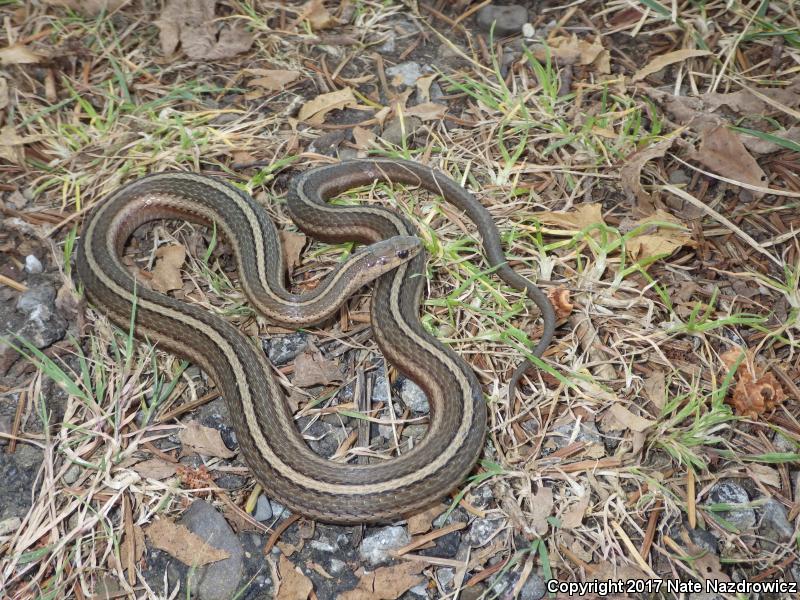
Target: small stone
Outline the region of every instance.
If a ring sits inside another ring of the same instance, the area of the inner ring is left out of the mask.
[[[391,79],[391,83],[403,85],[410,87],[414,85],[418,79],[422,76],[422,70],[419,64],[415,62],[405,62],[386,69],[386,73]]]
[[[712,533],[707,530],[697,528],[693,529],[688,529],[689,536],[693,543],[702,549],[712,554],[717,555],[719,554],[719,543],[716,537]]]
[[[774,541],[785,542],[792,538],[794,534],[794,526],[789,522],[786,509],[782,504],[773,498],[769,498],[760,508],[762,515],[761,521],[759,525],[759,532],[764,538]]]
[[[387,142],[396,146],[402,146],[405,140],[415,133],[418,129],[422,127],[422,120],[415,116],[407,116],[403,118],[396,117],[389,121],[386,126],[381,137]]]
[[[359,550],[359,554],[362,560],[366,561],[372,566],[376,566],[390,562],[393,558],[390,554],[391,551],[402,547],[409,543],[410,539],[409,535],[404,527],[396,526],[391,526],[379,529],[372,534],[362,540]]]
[[[11,517],[0,522],[0,536],[8,535],[16,531],[20,528],[22,524],[22,520],[18,517]]]
[[[253,514],[253,518],[257,521],[262,522],[272,519],[273,515],[272,507],[268,498],[263,494],[258,497],[256,508]]]
[[[522,25],[529,22],[528,10],[523,6],[514,4],[503,6],[496,6],[492,5],[486,6],[479,10],[477,16],[477,24],[486,31],[491,31],[494,22],[494,34],[502,36],[519,33]]]
[[[290,514],[289,510],[277,501],[271,499],[270,503],[272,510],[273,517],[278,517],[276,518],[281,519],[289,516]]]
[[[309,543],[311,547],[321,552],[328,553],[332,553],[336,551],[337,547],[333,545],[333,544],[326,540],[313,540]]]
[[[497,533],[501,529],[505,527],[506,521],[502,518],[477,518],[471,524],[467,533],[464,537],[464,541],[474,547],[479,547],[489,542]]]
[[[224,517],[210,504],[202,500],[195,500],[183,514],[181,521],[188,529],[215,547],[229,553],[229,558],[199,567],[192,573],[189,585],[195,589],[200,600],[227,600],[233,597],[238,591],[243,572],[243,549],[240,541],[233,532]]]
[[[686,185],[690,183],[691,177],[684,169],[676,168],[669,173],[668,178],[670,184],[677,185]]]
[[[437,578],[441,586],[446,589],[450,588],[455,576],[455,569],[448,567],[444,567],[437,569],[436,574]]]
[[[273,365],[280,366],[292,360],[304,350],[308,342],[307,334],[300,332],[296,333],[273,337],[268,340],[266,349],[270,361]]]
[[[13,424],[11,415],[0,415],[0,433],[6,434],[10,434]],[[8,438],[0,436],[0,446],[5,446],[8,442]]]
[[[546,590],[545,580],[537,574],[531,574],[526,581],[519,593],[519,600],[539,600],[545,596]]]
[[[396,39],[394,35],[390,35],[385,42],[378,47],[377,51],[382,54],[390,54],[395,52],[396,46]]]
[[[45,311],[49,314],[52,309],[56,296],[56,290],[49,282],[42,282],[31,287],[20,296],[17,302],[16,309],[29,315],[40,314]]]
[[[63,475],[63,479],[66,484],[71,485],[75,483],[80,475],[81,469],[78,464],[72,464]]]
[[[522,27],[522,33],[525,38],[530,39],[535,36],[535,29],[532,24],[525,22]]]
[[[371,399],[373,403],[384,403],[388,402],[390,395],[390,387],[387,380],[385,365],[381,364],[378,368],[373,382]]]
[[[417,413],[428,413],[430,409],[428,400],[424,391],[414,382],[409,379],[404,379],[401,386],[400,394],[403,401],[408,408]]]
[[[723,480],[714,485],[709,493],[709,499],[711,503],[717,504],[738,505],[744,505],[749,504],[750,500],[746,490],[736,483],[729,480]],[[740,508],[735,508],[726,511],[716,512],[719,517],[731,524],[740,531],[751,529],[756,524],[756,516],[753,508],[744,506]]]
[[[346,563],[341,560],[334,558],[330,559],[330,567],[329,569],[332,574],[337,575],[343,572],[346,567]]]
[[[34,255],[30,254],[25,257],[25,269],[28,273],[35,274],[39,274],[43,272],[43,266],[39,259]]]

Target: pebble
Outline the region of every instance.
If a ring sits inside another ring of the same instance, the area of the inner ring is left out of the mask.
[[[264,522],[272,519],[273,515],[272,507],[268,498],[262,494],[258,498],[255,510],[252,517],[257,521]]]
[[[28,273],[35,274],[39,274],[43,272],[43,266],[39,259],[34,255],[30,254],[25,257],[25,269]]]
[[[390,526],[379,529],[363,539],[359,548],[359,554],[362,560],[366,561],[371,566],[376,566],[390,562],[393,558],[390,554],[391,551],[402,547],[410,542],[410,537],[405,528],[398,526]]]
[[[750,499],[746,490],[738,484],[729,480],[723,480],[714,485],[709,493],[709,503],[718,504],[741,505],[750,503]],[[753,508],[745,507],[715,513],[721,518],[730,523],[740,531],[751,529],[756,524],[756,516]]]
[[[532,24],[525,22],[522,27],[522,34],[526,39],[530,39],[535,37],[535,29]]]
[[[499,530],[505,527],[505,519],[501,518],[477,518],[471,524],[467,533],[464,537],[464,541],[474,547],[479,547],[484,545],[496,535]]]
[[[0,433],[10,434],[12,429],[13,421],[12,417],[9,415],[0,415]],[[8,438],[0,437],[0,446],[5,446],[8,442]]]
[[[194,588],[200,600],[228,600],[233,597],[239,589],[243,571],[243,549],[240,542],[222,515],[210,504],[202,500],[195,500],[184,513],[181,519],[182,524],[215,547],[229,552],[229,558],[199,567],[190,574],[191,579],[189,585]]]
[[[72,464],[63,475],[63,479],[66,484],[70,485],[74,484],[77,480],[81,472],[81,467],[77,464]]]
[[[491,30],[494,22],[494,35],[501,36],[519,33],[522,25],[529,22],[528,10],[523,6],[516,4],[512,4],[504,6],[498,6],[492,5],[486,6],[479,10],[477,14],[477,22],[479,26],[487,32]]]
[[[401,386],[400,394],[403,401],[408,408],[417,413],[429,413],[429,403],[425,392],[414,382],[409,379],[404,379]]]
[[[422,127],[422,120],[415,116],[406,116],[401,120],[398,116],[388,122],[381,136],[385,141],[396,146],[402,146],[404,141]]]
[[[269,359],[272,364],[278,366],[282,365],[292,360],[304,350],[308,342],[307,334],[300,332],[296,332],[288,335],[271,337],[265,344]]]
[[[387,382],[385,365],[381,364],[377,369],[377,372],[374,378],[371,399],[373,403],[383,402],[384,403],[388,402],[390,394],[390,387]]]
[[[409,87],[413,86],[422,75],[422,69],[418,63],[409,61],[387,68],[386,73],[391,79],[391,83],[398,83]]]
[[[330,559],[330,567],[329,569],[332,574],[338,574],[343,573],[346,567],[346,563],[341,560],[334,558]]]
[[[0,536],[4,536],[16,532],[20,528],[22,524],[22,520],[18,517],[12,517],[7,519],[0,521]]]
[[[794,526],[789,522],[786,508],[779,502],[773,498],[769,498],[760,508],[762,514],[762,518],[759,527],[759,533],[767,539],[781,542],[785,542],[792,538],[794,534]]]

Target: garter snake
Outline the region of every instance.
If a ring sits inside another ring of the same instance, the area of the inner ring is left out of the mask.
[[[385,522],[407,516],[427,507],[459,485],[473,467],[483,448],[487,412],[480,384],[471,368],[453,351],[440,343],[421,326],[419,313],[423,287],[425,257],[413,239],[417,231],[406,218],[389,209],[370,206],[332,206],[326,201],[347,190],[379,181],[415,185],[439,195],[465,212],[478,227],[487,261],[508,284],[529,294],[542,312],[545,329],[533,353],[540,356],[552,338],[555,318],[549,300],[536,286],[510,269],[501,248],[499,232],[489,212],[466,190],[447,177],[417,163],[391,159],[353,160],[314,168],[292,179],[287,204],[293,220],[304,232],[326,241],[387,242],[360,252],[309,295],[295,296],[285,291],[279,238],[270,217],[247,195],[221,180],[184,172],[161,173],[136,180],[113,193],[92,214],[84,227],[77,255],[77,269],[89,300],[119,326],[128,327],[135,302],[135,335],[200,365],[213,379],[227,403],[243,457],[268,494],[292,510],[321,521],[341,523]],[[376,278],[371,305],[373,330],[384,357],[426,391],[432,418],[426,436],[413,449],[391,460],[366,465],[331,462],[312,452],[298,431],[279,384],[263,352],[227,321],[195,306],[137,285],[120,257],[127,239],[140,224],[159,218],[177,218],[206,224],[215,223],[234,251],[244,291],[257,310],[278,323],[293,325],[319,321],[334,312],[353,290],[378,273],[392,269]],[[528,365],[520,366],[512,379],[513,384]]]

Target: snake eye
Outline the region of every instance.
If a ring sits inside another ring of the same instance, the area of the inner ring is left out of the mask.
[[[405,259],[409,257],[410,252],[406,249],[397,252],[397,256],[401,259]]]

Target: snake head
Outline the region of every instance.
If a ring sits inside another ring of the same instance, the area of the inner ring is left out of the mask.
[[[366,283],[412,259],[422,251],[422,244],[419,238],[411,236],[396,236],[385,240],[374,243],[362,249],[358,254],[362,281]]]

